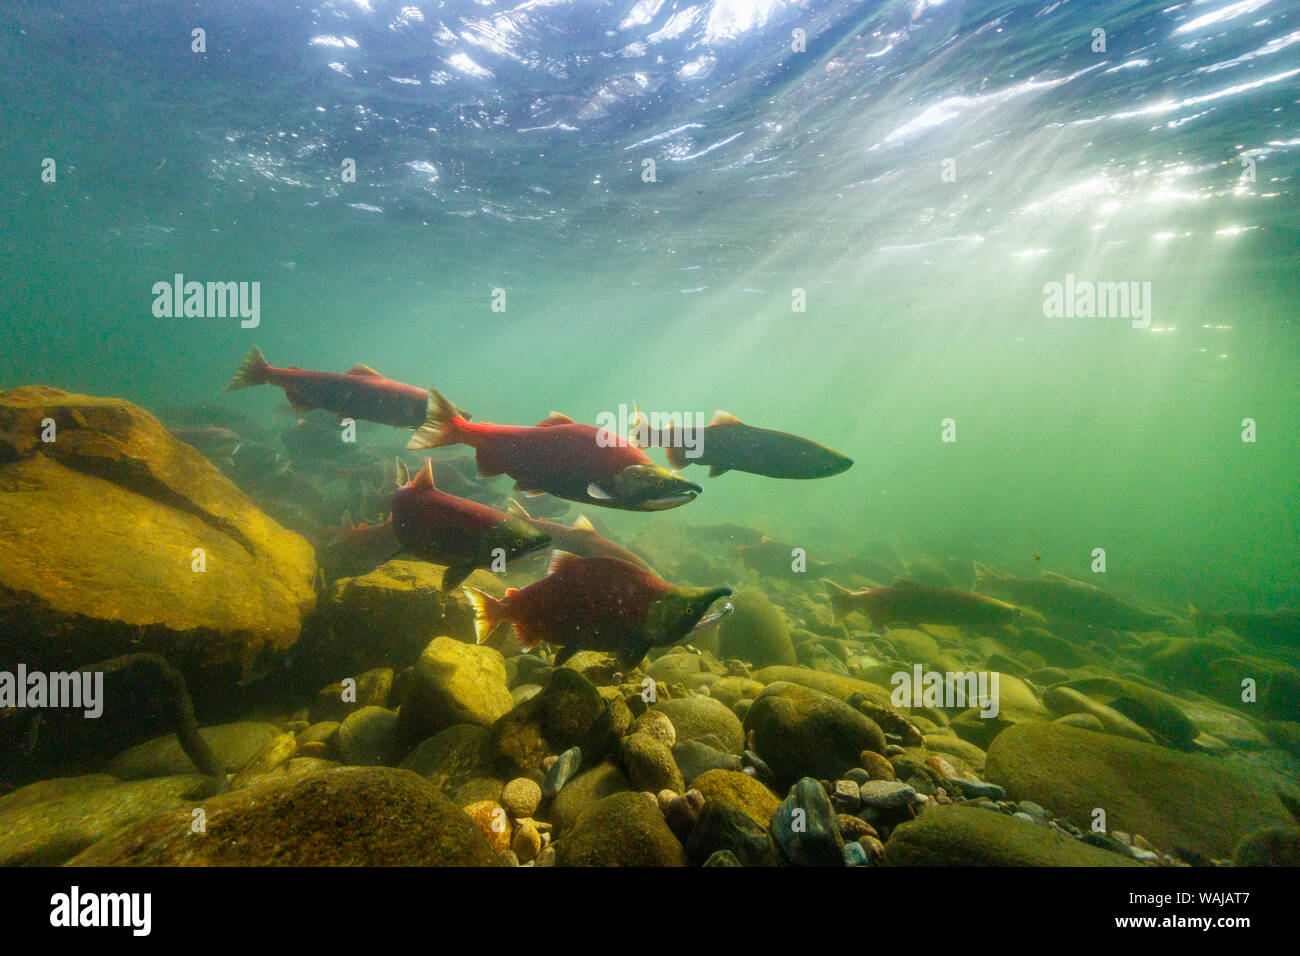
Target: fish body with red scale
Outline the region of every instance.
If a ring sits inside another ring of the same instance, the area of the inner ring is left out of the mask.
[[[260,351],[254,346],[225,391],[267,384],[282,388],[293,409],[301,413],[320,408],[343,417],[414,429],[423,423],[428,413],[429,390],[385,378],[369,366],[358,364],[345,374],[271,366]]]
[[[477,568],[488,567],[500,556],[508,561],[524,556],[550,544],[550,537],[518,519],[485,505],[442,492],[435,488],[431,463],[427,458],[424,467],[411,479],[403,462],[398,461],[398,480],[401,486],[394,492],[392,502],[392,529],[402,550],[423,559],[446,565],[443,581],[444,591],[456,586]]]
[[[438,392],[430,389],[429,416],[406,447],[414,449],[464,444],[474,448],[480,477],[486,478],[505,474],[516,480],[516,489],[532,495],[547,493],[571,501],[632,511],[658,511],[680,506],[694,499],[703,489],[652,461],[644,452],[613,432],[578,423],[556,412],[535,426],[513,426],[470,422]]]
[[[484,643],[499,624],[510,622],[522,647],[527,651],[542,642],[560,646],[554,666],[560,666],[580,649],[613,653],[624,668],[638,664],[651,647],[679,643],[718,623],[732,609],[730,604],[710,615],[713,602],[732,593],[730,587],[696,588],[674,585],[626,561],[610,557],[583,557],[556,550],[547,577],[521,589],[509,589],[500,600],[468,586],[462,589],[475,609],[478,643]]]

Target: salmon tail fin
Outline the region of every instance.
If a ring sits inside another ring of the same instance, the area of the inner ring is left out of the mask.
[[[977,561],[973,561],[974,584],[973,589],[979,591],[984,586],[997,581],[999,576],[992,568]]]
[[[259,349],[255,345],[245,358],[231,381],[223,391],[230,391],[269,383],[269,371],[271,367]]]
[[[484,644],[494,631],[504,620],[502,614],[501,601],[475,588],[465,586],[460,589],[470,603],[474,613],[474,624],[477,644]]]
[[[666,443],[664,446],[665,453],[670,467],[675,471],[681,471],[691,462],[686,454],[686,449],[673,443]]]
[[[411,450],[441,447],[462,442],[455,422],[467,420],[464,412],[448,400],[435,389],[429,389],[426,418],[423,424],[418,428],[406,447]]]
[[[849,611],[847,598],[852,592],[828,579],[822,579],[822,583],[826,591],[833,618],[833,623],[838,624],[842,622]]]

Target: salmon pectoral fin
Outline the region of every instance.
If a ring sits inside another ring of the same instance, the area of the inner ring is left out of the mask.
[[[300,399],[295,397],[295,393],[288,388],[285,388],[285,395],[292,410],[297,413],[301,414],[315,410],[316,406],[304,402]]]
[[[645,656],[649,648],[649,644],[638,643],[619,650],[614,654],[620,668],[625,671],[635,668]]]
[[[541,643],[540,635],[532,631],[523,621],[513,621],[513,627],[516,638],[523,651],[530,651]],[[556,667],[567,658],[562,651],[560,657],[555,663]],[[569,652],[569,657],[577,649]]]
[[[665,454],[671,468],[675,471],[680,471],[690,464],[690,459],[686,456],[685,449],[676,445],[669,444],[664,446]]]
[[[442,582],[442,593],[448,593],[462,583],[477,567],[476,562],[461,562],[463,563],[449,565],[445,569]]]

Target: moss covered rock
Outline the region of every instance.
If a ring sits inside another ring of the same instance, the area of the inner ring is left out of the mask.
[[[398,734],[403,746],[407,748],[449,726],[468,723],[489,727],[511,710],[514,701],[508,688],[504,660],[499,652],[489,647],[465,643],[443,636],[434,639],[425,649],[404,684],[399,717]]]
[[[772,815],[776,810],[780,801],[768,788],[752,776],[741,772],[715,768],[702,774],[692,783],[692,788],[700,791],[706,799],[716,799],[738,807],[760,826],[765,829],[769,828]]]
[[[41,781],[0,797],[0,866],[57,866],[122,827],[178,807],[193,807],[193,801],[185,798],[207,779],[195,773],[123,782],[105,773]]]
[[[1155,738],[1146,730],[1119,712],[1070,687],[1052,687],[1044,694],[1044,703],[1056,714],[1064,716],[1086,714],[1095,718],[1102,732],[1109,733],[1149,743],[1156,743]]]
[[[304,615],[316,604],[314,551],[307,541],[268,518],[198,451],[174,438],[154,417],[126,400],[79,395],[39,385],[0,392],[0,608],[0,666],[24,662],[32,670],[66,670],[130,652],[158,652],[184,674],[196,701],[210,700],[251,675],[298,641]],[[55,441],[42,441],[46,419],[55,422]],[[201,549],[202,571],[195,571],[196,549]]]
[[[719,656],[723,658],[737,658],[757,667],[772,665],[794,665],[797,659],[785,615],[762,591],[747,587],[732,600],[735,610],[721,625],[718,632]]]
[[[889,866],[951,867],[956,866],[1063,866],[1078,867],[1137,866],[1135,862],[1121,855],[1089,845],[1040,825],[1022,820],[1010,815],[971,806],[935,806],[925,810],[917,819],[896,827],[885,846],[885,864]]]
[[[490,743],[490,730],[477,725],[461,724],[443,730],[418,744],[401,762],[400,767],[423,776],[445,796],[462,806],[470,801],[469,797],[483,788],[469,786],[476,780],[494,780],[499,790],[503,782],[496,775]]]
[[[1070,688],[1110,707],[1175,747],[1187,747],[1198,734],[1197,728],[1184,714],[1177,699],[1154,688],[1126,679],[1106,677],[1090,677],[1073,680],[1059,686]]]
[[[1237,866],[1300,867],[1300,826],[1287,826],[1266,829],[1254,832],[1242,840],[1234,850],[1233,862]]]
[[[859,679],[796,666],[768,666],[752,674],[753,679],[767,685],[777,682],[789,682],[814,689],[843,701],[856,693],[862,694],[868,699],[881,706],[891,706],[890,691],[878,684]]]
[[[683,846],[672,833],[654,802],[637,792],[625,792],[606,797],[589,806],[557,844],[557,862],[564,866],[603,866],[636,867],[683,866],[687,863]]]
[[[549,755],[558,754],[574,746],[581,747],[584,762],[590,764],[600,759],[613,745],[613,722],[608,705],[595,685],[577,672],[568,668],[560,668],[552,671],[542,691],[516,706],[492,725],[491,746],[500,771],[508,777],[525,776],[541,781],[541,762]]]
[[[628,777],[634,789],[658,794],[661,790],[670,790],[677,794],[685,790],[683,778],[669,745],[645,732],[637,732],[628,736],[622,743],[622,754]]]
[[[320,690],[308,713],[308,719],[312,724],[326,721],[342,722],[349,714],[366,706],[389,707],[389,698],[393,688],[394,672],[390,667],[372,669],[348,679],[338,681]]]
[[[137,745],[116,755],[109,763],[108,771],[122,780],[134,780],[183,774],[195,771],[194,763],[181,746],[176,734],[169,734]],[[239,722],[200,728],[199,733],[212,749],[219,763],[227,773],[235,773],[242,769],[264,745],[280,735],[280,729],[273,724],[254,722]]]
[[[370,866],[492,866],[498,861],[484,836],[466,814],[417,774],[397,769],[347,767],[279,780],[208,800],[202,804],[206,814],[206,833],[191,833],[189,807],[147,819],[103,839],[70,861],[70,865],[97,866]]]
[[[693,740],[713,735],[734,754],[743,751],[744,736],[740,719],[725,704],[708,696],[694,695],[689,697],[659,701],[652,710],[666,716],[672,722],[677,742]]]
[[[753,746],[775,774],[778,785],[784,788],[805,776],[821,779],[836,779],[858,763],[860,753],[865,749],[883,754],[885,745],[884,735],[879,726],[857,710],[831,696],[797,684],[778,682],[768,686],[746,713],[744,727],[746,734],[752,734]]]
[[[984,778],[1005,788],[1011,800],[1029,799],[1084,826],[1092,821],[1095,808],[1105,810],[1107,828],[1139,834],[1167,852],[1182,846],[1212,858],[1227,857],[1241,837],[1262,826],[1291,824],[1290,817],[1274,793],[1223,762],[1141,742],[1052,723],[1015,726],[997,737],[987,754]]]
[[[620,768],[610,761],[605,761],[579,774],[570,781],[552,801],[544,816],[554,824],[557,831],[562,832],[572,827],[584,811],[605,797],[632,790],[630,783]]]

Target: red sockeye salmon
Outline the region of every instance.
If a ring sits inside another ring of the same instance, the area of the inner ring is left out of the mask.
[[[628,562],[608,557],[583,558],[557,550],[552,559],[548,576],[524,588],[507,590],[501,600],[469,587],[461,588],[475,608],[477,642],[484,643],[499,624],[509,621],[525,651],[544,641],[562,647],[554,661],[558,667],[580,649],[613,653],[624,669],[639,664],[651,647],[671,645],[687,639],[718,622],[732,609],[730,603],[714,615],[707,612],[716,600],[732,593],[729,587],[693,588],[674,585]]]
[[[430,390],[429,415],[406,447],[416,450],[463,443],[475,449],[480,478],[505,474],[516,480],[516,490],[533,495],[544,493],[585,504],[636,511],[664,510],[688,503],[702,491],[701,486],[687,481],[649,459],[644,452],[609,430],[577,423],[556,412],[536,426],[512,426],[470,422],[459,414],[459,410],[435,390]]]
[[[368,366],[357,364],[345,374],[306,370],[295,367],[279,368],[270,365],[258,348],[253,347],[225,391],[267,384],[281,387],[294,410],[301,413],[321,408],[341,416],[404,428],[418,428],[428,416],[429,390],[387,379]],[[470,417],[457,408],[459,414]]]

